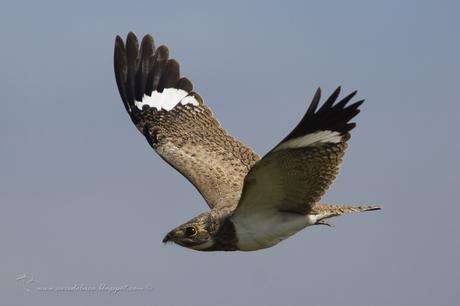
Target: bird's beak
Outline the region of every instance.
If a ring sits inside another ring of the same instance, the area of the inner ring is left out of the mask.
[[[171,240],[173,236],[171,232],[167,234],[162,241],[164,243],[166,243]]]
[[[184,231],[180,229],[176,229],[171,231],[164,237],[163,242],[164,243],[166,243],[171,241],[177,243],[177,240],[183,237],[184,235]]]

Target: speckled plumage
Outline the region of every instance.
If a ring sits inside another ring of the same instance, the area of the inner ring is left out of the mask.
[[[205,106],[202,99],[193,89],[192,83],[186,78],[180,76],[179,63],[169,57],[169,49],[165,46],[155,47],[153,38],[147,34],[139,47],[135,34],[129,33],[125,42],[117,36],[115,44],[114,62],[117,85],[125,107],[133,122],[155,151],[167,162],[187,178],[201,193],[211,210],[200,215],[171,231],[164,239],[193,249],[205,251],[226,250],[254,250],[271,246],[309,225],[326,224],[324,219],[345,213],[378,209],[374,206],[360,206],[346,207],[320,204],[319,201],[338,174],[351,131],[356,125],[349,121],[359,113],[359,107],[364,100],[349,104],[356,91],[337,102],[340,91],[340,87],[318,108],[322,91],[318,89],[304,117],[291,133],[261,159],[257,154],[227,133],[213,116],[211,110]]]

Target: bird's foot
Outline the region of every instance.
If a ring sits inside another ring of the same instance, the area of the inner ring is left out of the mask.
[[[325,225],[330,227],[334,227],[333,225],[324,220],[319,220],[314,224],[317,225]]]

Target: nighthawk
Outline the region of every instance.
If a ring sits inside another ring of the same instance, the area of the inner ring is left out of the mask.
[[[320,106],[321,90],[317,90],[305,114],[298,125],[278,144],[262,158],[223,129],[193,87],[190,80],[180,75],[178,61],[169,58],[169,49],[163,45],[156,48],[152,36],[145,35],[140,45],[134,33],[128,33],[125,43],[118,35],[115,41],[114,66],[117,85],[126,110],[137,128],[145,137],[152,148],[168,163],[188,179],[198,190],[204,198],[210,209],[169,232],[162,242],[171,241],[184,247],[204,251],[251,251],[271,247],[308,226],[320,224],[329,225],[325,219],[348,213],[377,210],[379,206],[340,206],[324,204],[319,202],[337,175],[350,137],[350,132],[356,124],[349,121],[360,112],[359,108],[364,100],[350,103],[357,91],[339,99],[340,87]]]

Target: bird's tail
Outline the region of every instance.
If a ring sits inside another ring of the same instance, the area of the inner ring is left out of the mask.
[[[325,219],[345,214],[360,212],[373,211],[382,209],[382,206],[365,205],[353,206],[344,206],[324,204],[317,203],[313,208],[311,213],[317,215],[317,220],[318,218],[317,224],[330,225],[323,219]]]

